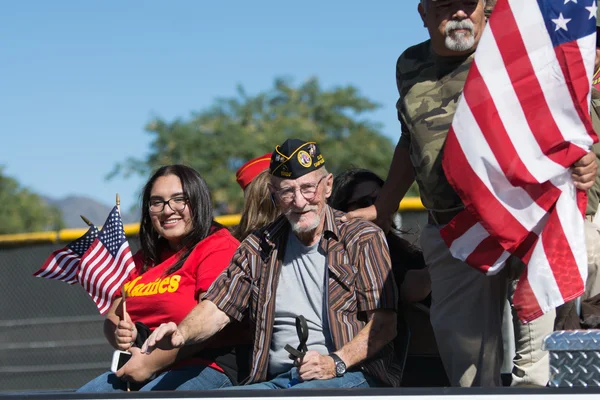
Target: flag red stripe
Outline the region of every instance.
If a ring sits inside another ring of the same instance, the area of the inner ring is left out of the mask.
[[[73,256],[63,258],[61,263],[61,267],[60,271],[55,271],[57,272],[51,279],[65,280],[65,277],[73,273],[76,273],[80,260],[79,256]]]
[[[589,114],[589,101],[590,83],[579,46],[576,42],[569,42],[556,47],[555,52],[559,64],[567,82],[567,86],[573,99],[576,110],[588,133],[595,143],[597,140],[597,136],[593,128]],[[580,153],[584,153],[584,149],[579,149]],[[582,156],[575,156],[576,160]]]
[[[82,279],[80,280],[85,290],[92,295],[90,291],[93,286],[95,278],[94,279],[94,274],[99,270],[106,259],[108,252],[97,238],[86,254],[85,253],[82,259],[81,275]]]
[[[119,276],[123,275],[124,260],[125,256],[129,253],[129,247],[123,249],[120,253],[118,258],[113,260],[107,272],[104,273],[99,279],[96,285],[96,294],[94,298],[102,298],[102,302],[106,295],[115,284],[116,281],[118,286],[120,283],[118,278],[111,283],[107,282],[114,276],[120,277]]]
[[[78,262],[79,257],[68,248],[60,251],[59,253],[51,255],[43,267],[44,271],[41,270],[35,273],[34,276],[49,279],[62,280],[63,274],[66,270],[67,273],[71,271],[69,270],[77,266],[69,263],[69,261],[73,259]],[[68,264],[66,268],[64,264]]]
[[[442,232],[442,237],[447,245],[449,248],[452,243],[463,235],[474,225],[479,222],[473,214],[467,210],[467,212],[461,212],[447,224],[446,228]]]
[[[529,171],[519,155],[511,139],[506,130],[486,84],[481,75],[477,64],[474,61],[470,69],[469,80],[465,83],[464,96],[480,129],[484,136],[504,174],[510,183],[516,187],[520,187],[542,208],[547,211],[552,207],[561,193],[551,182],[539,183]]]
[[[513,301],[515,310],[523,322],[529,322],[542,315],[543,313],[535,295],[529,283],[527,275],[527,269],[525,269],[521,275],[514,293]]]
[[[119,259],[118,264],[118,269],[115,273],[116,279],[109,283],[103,284],[103,290],[99,299],[98,306],[99,309],[102,309],[105,303],[108,307],[112,302],[112,297],[114,293],[121,285],[128,275],[129,267],[132,265],[133,261],[131,257],[125,261],[124,259],[129,251],[129,249],[126,250],[128,251],[124,251]]]
[[[60,258],[64,254],[68,254],[72,252],[69,248],[63,248],[52,253],[46,260],[42,266],[38,271],[34,273],[34,276],[46,278],[46,276],[54,271],[57,267],[57,258]]]
[[[451,159],[448,157],[443,157],[443,166],[446,171],[460,171],[459,177],[452,174],[446,174],[449,182],[455,189],[467,207],[473,207],[471,194],[476,194],[478,204],[483,204],[486,208],[486,217],[489,219],[480,221],[487,231],[490,232],[492,227],[497,228],[493,231],[499,236],[500,245],[507,250],[512,250],[529,232],[520,223],[490,191],[486,185],[472,168],[467,159],[457,139],[453,128],[451,127],[445,146],[444,153],[454,155]],[[477,207],[473,212],[477,214],[481,207]]]
[[[501,32],[502,40],[495,40],[502,55],[506,70],[511,80],[514,89],[526,117],[529,122],[529,126],[543,153],[553,161],[568,168],[572,163],[565,165],[565,160],[570,159],[564,156],[570,151],[574,151],[577,147],[565,141],[548,105],[545,100],[545,95],[539,82],[536,78],[536,74],[529,57],[523,56],[528,54],[526,47],[521,36],[519,28],[512,12],[499,12],[500,18],[491,18],[489,22],[492,32]],[[507,3],[499,4],[500,8],[509,8]]]
[[[582,281],[578,266],[561,224],[557,210],[555,208],[550,214],[549,218],[542,234],[542,243],[546,256],[550,263],[551,269],[559,288],[561,294],[565,302],[577,297],[583,293],[584,282]]]
[[[487,273],[495,262],[501,257],[504,252],[504,250],[495,238],[490,236],[482,241],[469,256],[465,261],[468,264],[485,273]]]
[[[88,287],[87,288],[88,293],[93,297],[96,295],[96,289],[97,281],[101,275],[103,271],[109,268],[111,260],[111,256],[108,250],[104,247],[102,243],[99,243],[100,249],[96,256],[94,263],[90,267],[90,272],[89,277],[87,280]]]

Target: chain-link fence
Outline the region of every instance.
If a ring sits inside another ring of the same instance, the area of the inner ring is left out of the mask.
[[[36,278],[31,275],[39,269],[51,252],[64,246],[66,243],[32,245],[26,244],[0,248],[0,355],[0,391],[11,391],[66,389],[76,388],[109,369],[113,350],[103,336],[103,318],[86,292],[77,284],[71,286],[59,281]],[[422,212],[404,212],[400,218],[402,228],[409,231],[408,240],[415,241],[422,225],[426,222],[426,214]],[[133,252],[137,251],[139,245],[136,238],[128,238]]]
[[[31,275],[39,269],[51,252],[64,246],[66,243],[17,246],[0,249],[0,345],[0,389],[6,391],[76,388],[109,369],[112,351],[103,335],[102,327],[103,319],[87,293],[77,284],[71,286],[59,281],[36,278]],[[132,250],[136,251],[139,246],[135,238],[129,238]]]

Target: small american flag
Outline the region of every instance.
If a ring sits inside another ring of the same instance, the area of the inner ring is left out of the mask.
[[[500,272],[510,254],[519,257],[527,266],[520,278],[514,297],[515,307],[521,320],[529,321],[582,294],[587,273],[587,261],[584,230],[585,193],[576,191],[568,168],[586,154],[597,139],[592,127],[589,110],[591,85],[596,47],[596,0],[499,0],[481,39],[445,145],[443,167],[449,180],[467,208],[442,230],[442,236],[455,257],[489,274]]]
[[[112,297],[122,284],[134,267],[131,251],[123,229],[123,225],[118,208],[114,206],[97,238],[81,258],[81,265],[78,272],[78,280],[91,297],[102,315],[111,307]]]
[[[77,282],[77,273],[80,263],[82,255],[86,252],[93,242],[98,236],[98,229],[92,225],[84,235],[69,244],[63,248],[57,250],[50,255],[41,268],[32,275],[42,278],[60,280],[72,285]]]

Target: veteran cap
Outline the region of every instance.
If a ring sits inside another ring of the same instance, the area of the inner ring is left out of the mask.
[[[325,161],[315,141],[305,141],[298,139],[287,139],[283,144],[277,146],[271,156],[270,171],[273,176],[289,179],[296,179],[300,177],[324,166]]]

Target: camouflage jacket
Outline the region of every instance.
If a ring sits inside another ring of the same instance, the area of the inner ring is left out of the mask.
[[[595,215],[597,210],[600,199],[600,143],[597,143],[592,146],[592,149],[596,155],[596,161],[599,165],[599,172],[596,176],[595,182],[592,188],[588,192],[588,202],[586,211],[586,215]],[[600,91],[592,87],[592,102],[591,113],[594,129],[599,136],[600,134]]]
[[[400,98],[397,103],[397,109],[402,131],[399,145],[408,148],[421,194],[421,199],[426,208],[434,210],[448,210],[462,207],[462,202],[447,180],[442,167],[442,157],[444,144],[473,58],[472,56],[450,57],[441,57],[434,54],[429,40],[409,48],[399,57],[396,67],[396,80]]]

